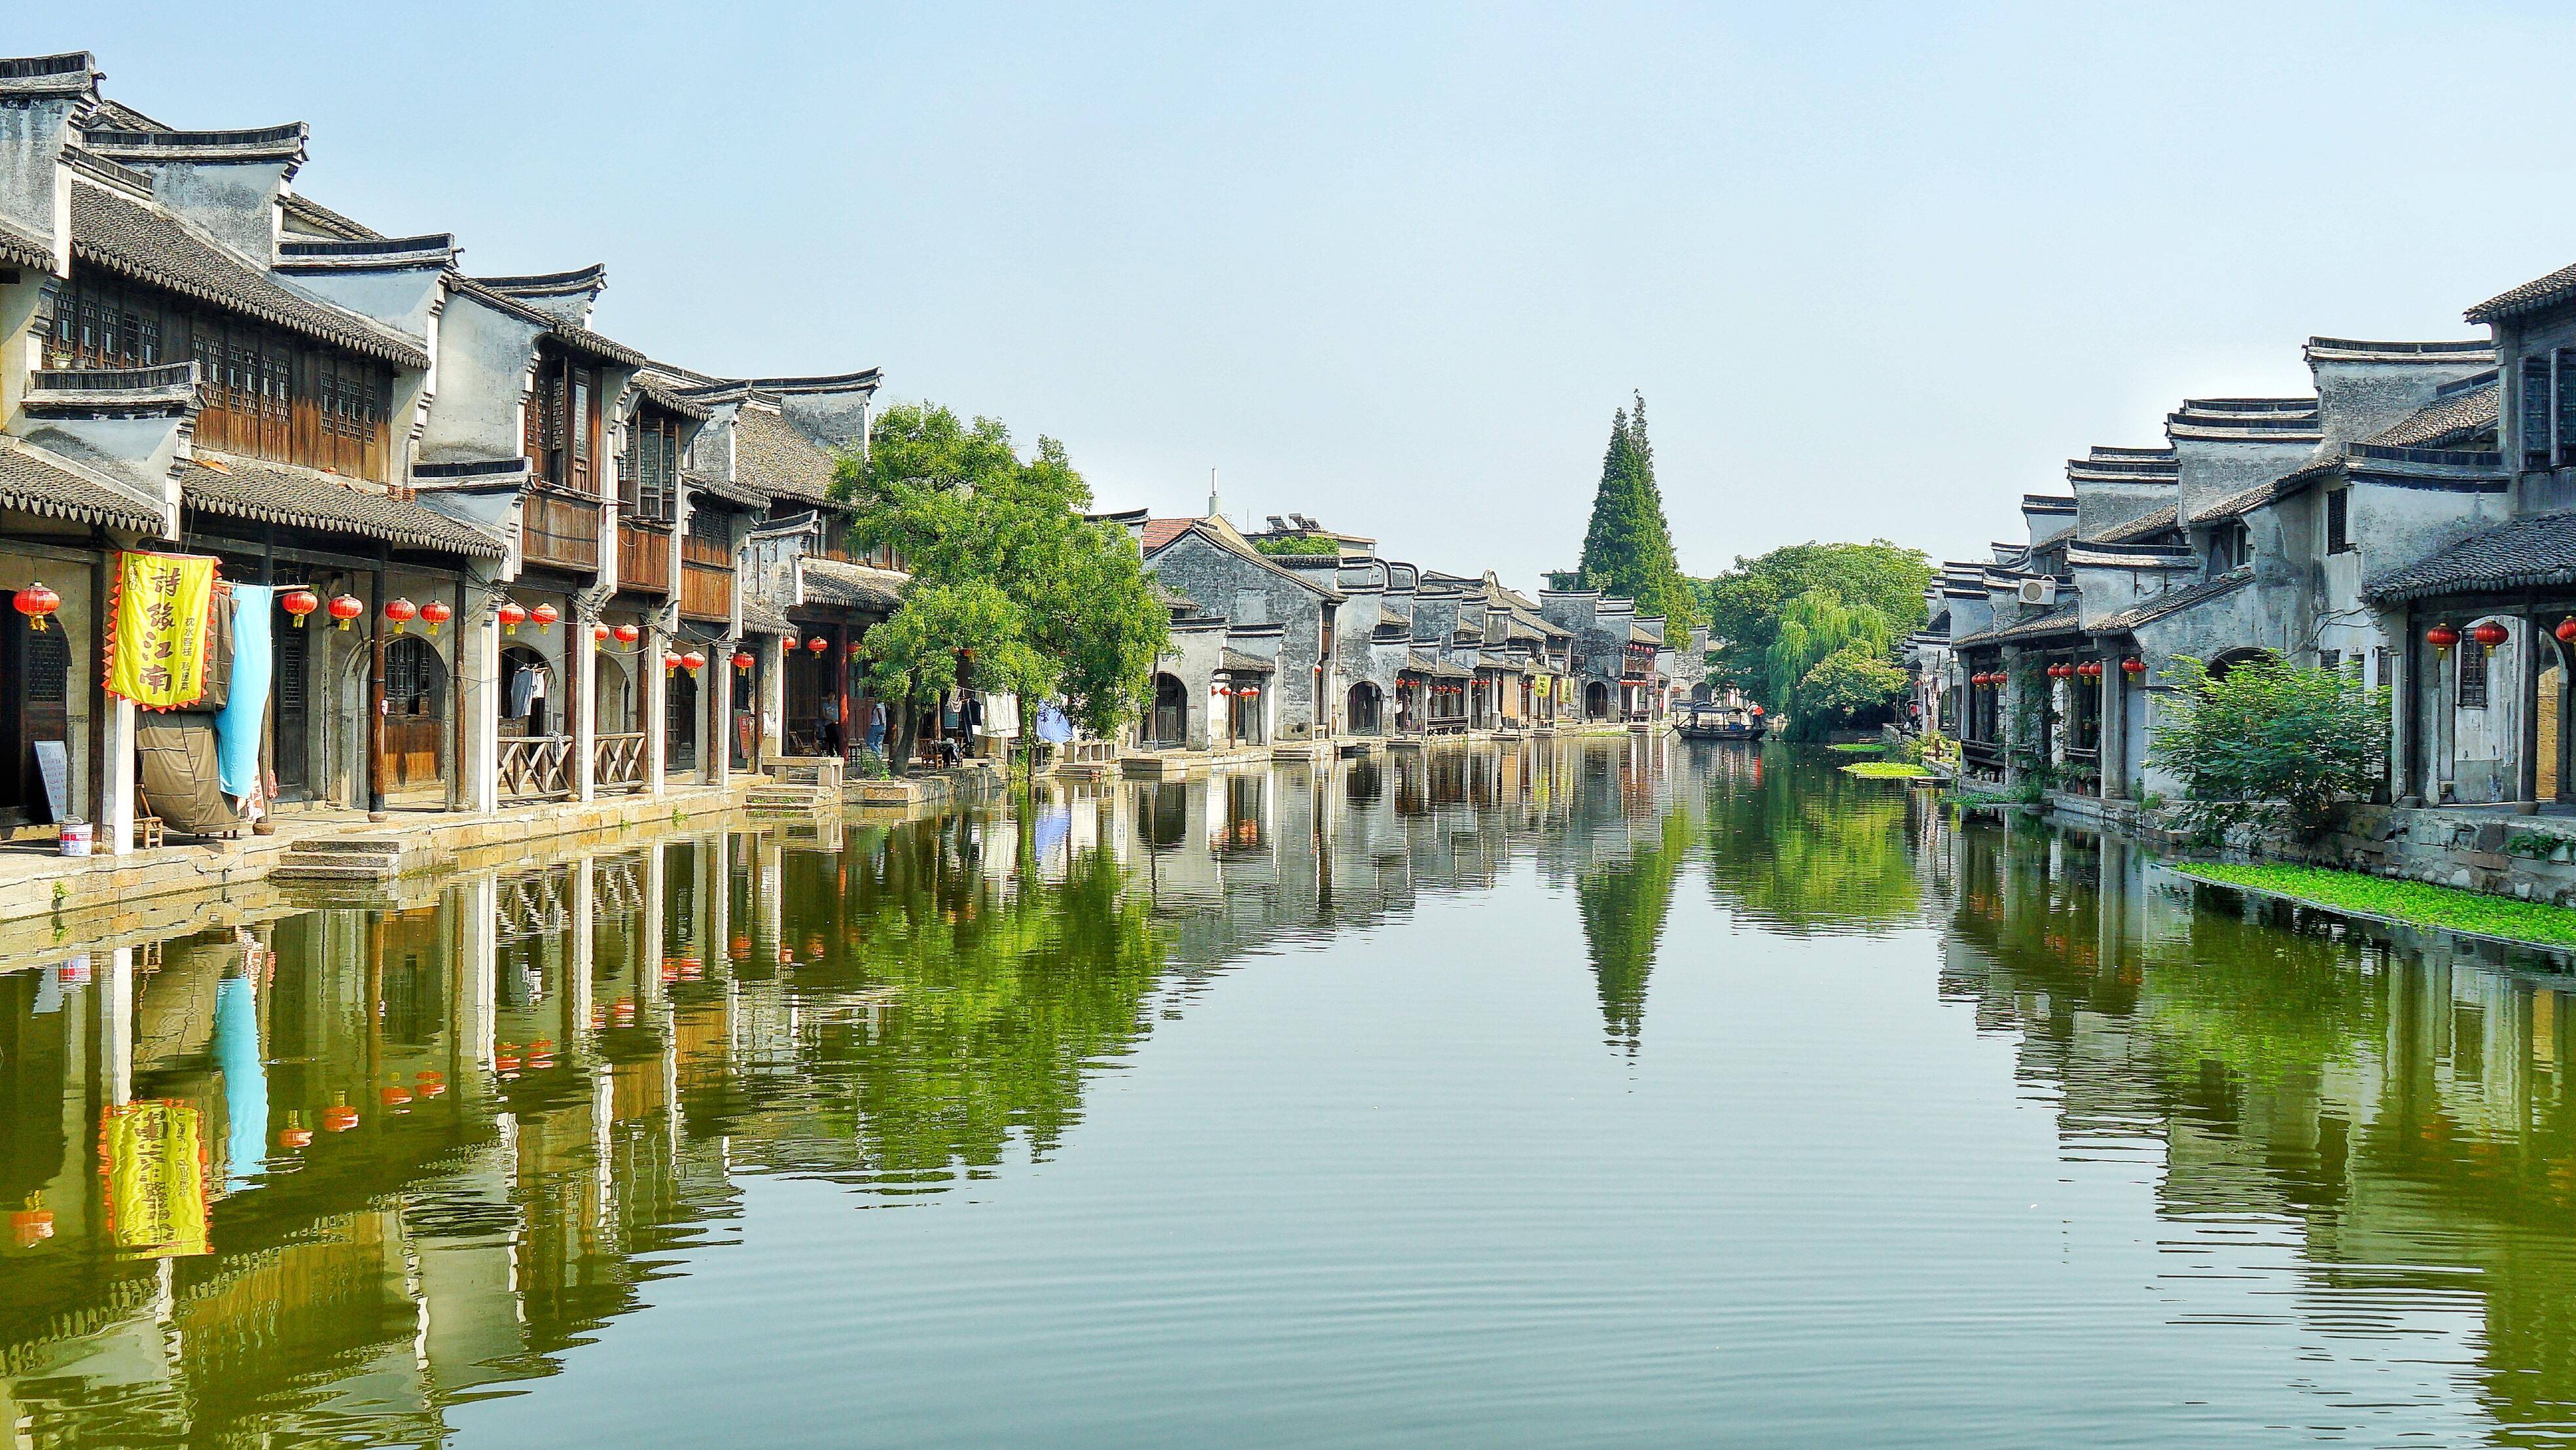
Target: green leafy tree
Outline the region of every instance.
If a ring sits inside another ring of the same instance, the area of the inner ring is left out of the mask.
[[[2181,779],[2189,793],[2181,808],[2189,828],[2204,839],[2214,839],[2236,824],[2277,825],[2305,838],[2324,828],[2337,802],[2367,795],[2382,781],[2388,759],[2390,694],[2343,670],[2304,668],[2268,659],[2249,660],[2216,674],[2197,659],[2179,656],[2167,672],[2181,687],[2168,696],[2162,718],[2151,731],[2151,760]]]
[[[1820,660],[1798,684],[1798,708],[1827,729],[1848,725],[1866,714],[1884,711],[1906,694],[1910,677],[1880,652],[1848,644]]]
[[[1252,540],[1255,549],[1268,556],[1316,556],[1337,555],[1341,550],[1337,539],[1318,535],[1292,535]]]
[[[1888,621],[1887,638],[1897,640],[1924,622],[1924,596],[1934,577],[1929,560],[1920,552],[1880,540],[1866,544],[1813,542],[1783,547],[1754,558],[1738,557],[1734,567],[1705,585],[1716,675],[1722,684],[1752,692],[1776,712],[1787,702],[1774,694],[1771,657],[1783,610],[1801,596],[1818,590],[1831,593],[1847,605],[1872,609]]]
[[[979,690],[1025,696],[1045,693],[1055,682],[1054,664],[1028,643],[1025,613],[1005,594],[991,583],[931,584],[915,579],[894,615],[864,636],[873,692],[881,699],[907,706],[899,715],[894,759],[908,762],[918,731],[919,712],[969,680]]]
[[[1850,604],[1830,589],[1813,589],[1796,597],[1780,610],[1769,651],[1763,691],[1789,739],[1815,739],[1864,710],[1887,703],[1903,693],[1906,677],[1886,660],[1894,642],[1894,625],[1883,613],[1867,604]]]
[[[1583,586],[1635,599],[1642,614],[1665,617],[1668,638],[1682,637],[1703,618],[1696,589],[1680,571],[1656,480],[1642,394],[1634,399],[1633,410],[1617,410],[1586,535],[1579,572]]]
[[[968,424],[936,404],[897,404],[879,417],[867,460],[843,459],[833,487],[860,509],[853,535],[863,547],[891,546],[913,576],[900,610],[870,635],[870,654],[887,674],[889,698],[912,707],[936,701],[939,689],[913,683],[956,675],[931,668],[919,653],[927,641],[975,634],[975,689],[1018,694],[1024,723],[1038,700],[1059,692],[1083,727],[1104,737],[1144,708],[1153,661],[1165,643],[1168,615],[1123,530],[1084,518],[1092,495],[1060,441],[1043,437],[1023,462],[1004,425],[986,417]],[[926,590],[950,590],[936,619],[905,620]],[[899,722],[895,760],[906,761],[918,727],[908,707]],[[971,587],[997,595],[1010,609],[993,612]],[[873,636],[890,630],[882,655]]]

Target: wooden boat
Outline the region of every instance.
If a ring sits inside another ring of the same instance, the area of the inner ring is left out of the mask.
[[[1767,732],[1767,721],[1759,706],[1734,707],[1707,704],[1689,706],[1677,721],[1677,731],[1684,739],[1727,741],[1760,741]]]

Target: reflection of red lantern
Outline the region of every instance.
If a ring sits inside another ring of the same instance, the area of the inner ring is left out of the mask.
[[[631,623],[616,625],[613,631],[614,636],[620,645],[631,646],[637,644],[643,634],[640,627]]]
[[[416,1074],[416,1082],[415,1093],[422,1099],[433,1099],[443,1095],[445,1088],[443,1073],[431,1070],[422,1070]]]
[[[738,651],[730,657],[730,663],[735,670],[742,671],[749,671],[754,667],[755,659],[751,654],[745,651]]]
[[[311,590],[295,589],[284,594],[280,601],[281,607],[293,617],[297,627],[303,627],[306,618],[320,607],[319,598]]]
[[[454,617],[452,607],[442,602],[434,600],[420,606],[419,616],[426,626],[428,633],[434,636],[437,632],[439,626]]]
[[[703,653],[693,650],[682,655],[679,661],[682,667],[694,674],[702,669],[708,661]]]
[[[2147,671],[2147,664],[2141,657],[2131,656],[2123,660],[2120,667],[2123,673],[2133,678],[2143,676]]]
[[[55,1215],[42,1205],[41,1193],[30,1192],[25,1199],[25,1207],[11,1213],[11,1226],[14,1239],[19,1247],[26,1248],[54,1236]]]
[[[14,608],[29,619],[31,632],[43,632],[47,630],[46,619],[60,608],[60,599],[57,593],[39,581],[17,592],[14,598]]]
[[[550,627],[560,619],[560,613],[550,604],[541,602],[529,611],[529,619],[540,628]]]
[[[2489,620],[2480,623],[2470,631],[2470,636],[2490,654],[2510,637],[2506,627],[2495,621]]]
[[[309,1145],[313,1137],[312,1130],[304,1125],[302,1112],[290,1111],[288,1115],[288,1125],[279,1132],[279,1141],[281,1146],[288,1149],[300,1149]]]
[[[380,1090],[380,1102],[388,1109],[404,1109],[412,1100],[412,1094],[400,1084],[390,1084]]]
[[[736,936],[731,938],[728,944],[728,955],[735,960],[748,960],[751,944],[748,936]]]
[[[384,616],[400,631],[419,613],[418,608],[406,598],[398,597],[385,602],[383,609]]]
[[[514,633],[519,625],[529,618],[527,610],[513,601],[505,599],[498,605],[495,616],[503,626],[506,633]]]
[[[329,612],[339,628],[345,630],[353,620],[364,613],[364,604],[353,596],[344,594],[335,597],[330,601]]]
[[[2441,622],[2426,631],[2425,640],[2435,648],[2438,653],[2446,653],[2459,641],[2459,632],[2446,622]]]
[[[323,1112],[323,1125],[326,1130],[336,1133],[348,1131],[359,1125],[360,1117],[358,1111],[343,1100],[339,1100]]]

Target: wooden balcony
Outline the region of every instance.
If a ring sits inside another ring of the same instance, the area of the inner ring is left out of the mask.
[[[690,619],[713,622],[729,621],[732,613],[734,574],[730,568],[684,561],[681,580],[680,613]]]
[[[531,491],[523,503],[523,555],[526,563],[580,572],[595,572],[599,565],[600,502],[546,490]]]
[[[502,738],[498,766],[500,794],[508,800],[529,800],[564,798],[574,793],[570,765],[572,737],[562,735]]]
[[[671,585],[670,528],[666,525],[621,520],[618,525],[618,583],[621,588],[646,593],[669,594]]]

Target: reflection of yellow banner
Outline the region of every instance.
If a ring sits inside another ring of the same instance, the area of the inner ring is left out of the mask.
[[[217,561],[211,557],[128,552],[119,553],[107,691],[149,709],[167,710],[195,703],[204,693],[209,624]]]
[[[135,1103],[108,1109],[103,1123],[100,1150],[106,1172],[108,1229],[112,1245],[129,1256],[161,1258],[209,1253],[205,1161],[197,1108],[181,1102],[164,1100]]]

